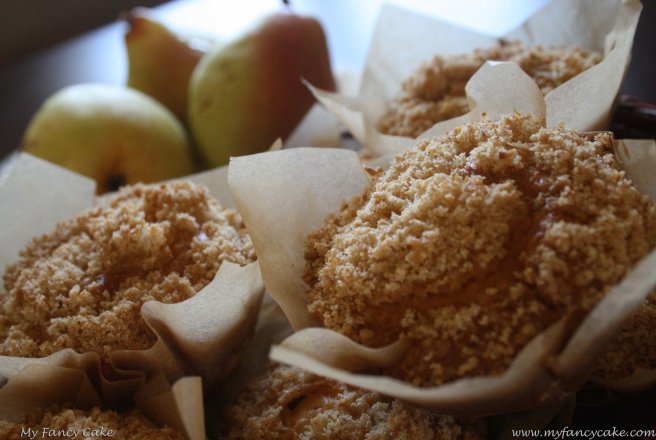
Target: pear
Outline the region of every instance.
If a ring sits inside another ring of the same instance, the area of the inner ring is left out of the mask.
[[[277,12],[270,15],[254,29],[232,42],[205,55],[193,72],[190,84],[189,107],[189,125],[197,147],[209,166],[218,166],[226,164],[231,156],[243,155],[266,150],[277,138],[286,139],[314,103],[314,98],[302,82],[302,78],[323,89],[334,90],[335,84],[331,69],[326,40],[321,24],[314,18],[297,15],[290,12]]]
[[[98,193],[117,189],[120,185],[140,182],[153,182],[193,173],[192,151],[182,124],[166,108],[150,97],[140,92],[125,87],[96,84],[81,84],[64,88],[47,99],[32,118],[24,135],[21,147],[24,151],[97,180]]]
[[[202,50],[198,44],[194,46],[191,40],[184,40],[163,24],[154,19],[147,8],[134,8],[127,16],[129,29],[125,36],[125,42],[128,58],[128,86],[150,95],[171,110],[181,121],[186,122],[188,85],[193,70],[210,45],[206,40]]]

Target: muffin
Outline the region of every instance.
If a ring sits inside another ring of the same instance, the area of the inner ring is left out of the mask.
[[[226,438],[247,440],[272,439],[336,439],[347,440],[406,439],[411,440],[464,439],[471,440],[485,438],[485,425],[481,422],[461,421],[449,416],[438,415],[428,410],[416,408],[393,399],[386,398],[376,393],[355,388],[287,366],[274,365],[266,373],[249,384],[239,396],[236,402],[226,410],[226,420],[229,427]]]
[[[515,62],[535,81],[544,95],[570,79],[602,61],[600,55],[575,48],[545,48],[541,46],[526,48],[518,41],[513,42],[502,42],[490,49],[478,49],[473,52],[449,57],[435,56],[430,62],[425,63],[402,84],[400,93],[390,102],[388,109],[378,122],[378,128],[382,133],[401,136],[416,137],[440,121],[455,118],[468,112],[469,108],[465,92],[465,86],[474,73],[488,60]]]
[[[157,340],[141,316],[140,308],[146,301],[155,300],[165,303],[177,303],[192,297],[212,280],[223,261],[244,265],[256,259],[252,244],[238,214],[234,211],[222,208],[208,193],[204,187],[188,182],[127,186],[104,205],[90,209],[74,219],[59,224],[53,232],[36,238],[22,251],[19,261],[9,267],[4,276],[5,292],[0,299],[0,355],[36,358],[46,356],[68,347],[78,352],[97,352],[105,362],[115,350],[140,350],[150,348]]]
[[[441,137],[419,141],[415,147],[397,156],[388,169],[375,175],[369,191],[346,204],[308,238],[304,279],[308,287],[308,311],[325,326],[369,347],[380,347],[401,339],[410,347],[401,361],[382,372],[421,387],[431,387],[466,377],[502,374],[525,345],[552,324],[563,319],[573,326],[656,245],[656,207],[630,183],[611,152],[612,139],[609,133],[585,135],[563,128],[544,128],[541,120],[515,114],[497,122],[487,120],[462,126]]]
[[[29,415],[20,423],[9,422],[0,420],[0,438],[8,440],[16,440],[24,438],[37,439],[60,438],[92,439],[97,438],[111,438],[117,440],[185,440],[184,436],[169,427],[159,428],[142,413],[136,410],[125,413],[119,413],[109,410],[103,410],[97,407],[87,411],[56,405],[45,409],[39,410]],[[29,434],[25,435],[29,428]]]
[[[649,296],[635,311],[630,319],[621,330],[599,360],[593,373],[594,378],[613,381],[626,378],[632,375],[637,369],[656,370],[656,292],[652,292]]]

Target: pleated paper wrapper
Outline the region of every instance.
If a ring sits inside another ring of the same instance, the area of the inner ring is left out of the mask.
[[[225,419],[224,414],[228,406],[236,402],[238,396],[251,381],[265,373],[272,362],[269,358],[269,352],[272,346],[280,343],[294,332],[285,315],[273,299],[265,293],[254,335],[247,343],[239,364],[226,380],[219,393],[214,396],[207,396],[208,402],[206,408],[208,424],[208,433],[211,438],[223,438],[224,431],[227,427],[223,425]],[[508,439],[512,438],[512,431],[518,429],[542,429],[547,426],[556,429],[570,425],[575,401],[574,396],[570,396],[565,400],[552,403],[536,409],[515,413],[504,414],[488,418],[484,422],[487,427],[488,438]]]
[[[575,330],[567,329],[563,321],[555,323],[521,350],[505,373],[499,376],[467,378],[432,388],[420,388],[393,378],[357,373],[364,370],[392,365],[403,355],[405,347],[399,342],[377,349],[361,345],[336,332],[320,327],[320,323],[308,313],[305,298],[307,287],[301,278],[306,264],[304,256],[308,235],[322,226],[328,215],[339,211],[343,203],[363,193],[369,185],[369,177],[355,152],[342,149],[298,148],[232,159],[229,169],[229,184],[233,197],[253,240],[267,290],[284,311],[296,333],[271,350],[272,359],[350,384],[454,415],[479,416],[524,410],[564,399],[579,388],[587,379],[597,358],[602,354],[616,333],[656,285],[656,251],[649,254],[616,286],[604,298]],[[517,111],[544,119],[547,110],[542,96],[534,82],[515,63],[495,63],[487,62],[469,82],[478,95],[477,106],[492,119]],[[626,141],[615,143],[620,162],[640,190],[654,199],[656,188],[656,147],[653,141]],[[641,387],[654,383],[654,371],[637,371],[632,380]],[[463,123],[477,120],[473,115],[467,115]],[[385,156],[381,163],[391,160]]]
[[[157,338],[155,345],[145,350],[121,350],[110,353],[111,379],[102,372],[99,355],[94,352],[78,353],[68,348],[43,358],[28,358],[0,356],[0,413],[5,414],[13,407],[13,396],[24,394],[25,402],[36,402],[40,404],[64,403],[73,397],[85,405],[101,403],[112,407],[130,405],[136,392],[141,392],[140,403],[148,402],[149,414],[156,414],[159,403],[168,405],[159,419],[165,420],[175,406],[172,402],[199,402],[202,409],[202,389],[215,389],[238,362],[245,343],[253,332],[264,290],[257,262],[244,266],[224,262],[213,280],[192,298],[176,304],[165,304],[151,300],[142,306],[141,315]],[[0,179],[1,242],[0,269],[3,273],[9,263],[17,261],[19,252],[33,237],[52,231],[59,222],[74,217],[103,199],[95,199],[95,186],[93,181],[26,154],[20,154],[2,168]],[[223,168],[188,177],[193,181],[204,184],[225,208],[233,206],[227,190],[227,169]],[[191,410],[199,410],[197,406],[179,413],[178,420],[189,420]],[[29,412],[29,405],[23,405],[20,414],[11,409],[14,419]],[[153,398],[169,391],[174,394],[169,398]]]
[[[547,127],[553,127],[562,122],[568,127],[581,131],[608,130],[614,103],[630,61],[631,49],[642,5],[638,0],[553,0],[516,29],[501,37],[506,40],[518,40],[528,47],[536,45],[547,47],[575,47],[603,54],[603,61],[556,88],[545,96]],[[392,5],[387,5],[382,8],[375,28],[357,96],[326,92],[310,86],[317,99],[342,122],[370,156],[376,156],[399,152],[413,145],[413,138],[382,134],[375,126],[400,88],[402,83],[422,64],[437,55],[449,56],[471,52],[475,49],[490,47],[498,43],[499,39],[482,34]],[[477,117],[481,109],[475,91],[468,88],[467,93],[471,114],[440,122],[419,136],[425,138],[462,124],[466,120]]]

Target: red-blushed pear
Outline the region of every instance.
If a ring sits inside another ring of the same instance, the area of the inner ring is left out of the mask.
[[[97,180],[98,194],[116,189],[119,185],[141,182],[154,182],[193,173],[192,151],[182,125],[170,111],[149,96],[130,88],[97,84],[81,84],[64,88],[47,99],[30,121],[22,142],[22,150]]]
[[[251,31],[232,42],[205,55],[194,71],[190,84],[189,107],[189,125],[200,152],[209,166],[218,166],[226,164],[230,157],[264,151],[278,138],[286,139],[314,103],[314,98],[302,82],[302,78],[321,89],[335,90],[326,40],[321,24],[314,18],[301,16],[286,11],[272,14]]]
[[[181,121],[186,122],[187,118],[188,85],[192,72],[206,51],[194,46],[190,42],[181,38],[167,27],[153,18],[151,12],[145,8],[136,8],[128,13],[127,18],[129,29],[125,36],[125,42],[128,58],[128,86],[150,95],[171,110]]]

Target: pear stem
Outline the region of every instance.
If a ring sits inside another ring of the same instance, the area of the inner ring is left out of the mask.
[[[115,174],[109,176],[106,180],[106,191],[117,191],[120,187],[124,186],[127,182],[126,176],[119,174]]]

